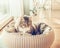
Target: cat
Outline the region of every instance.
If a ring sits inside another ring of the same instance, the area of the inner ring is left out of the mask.
[[[20,23],[18,28],[19,32],[23,32],[22,33],[24,32],[32,35],[36,35],[37,31],[36,29],[37,29],[35,24],[32,24],[32,18],[27,16],[25,16],[21,18]]]
[[[18,28],[19,32],[23,32],[21,33],[25,32],[25,33],[29,31],[30,31],[30,29],[32,25],[32,21],[30,17],[26,16],[22,17],[21,16],[20,22]]]
[[[42,34],[46,31],[44,30],[48,30],[46,29],[50,30],[50,28],[47,24],[43,23],[40,23],[36,25],[37,24],[32,24],[32,19],[30,17],[26,16],[25,16],[21,18],[19,25],[17,30],[18,30],[23,33],[23,32],[28,33],[32,35],[35,35]]]

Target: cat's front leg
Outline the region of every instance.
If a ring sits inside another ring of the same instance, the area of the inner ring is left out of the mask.
[[[16,25],[14,25],[16,30],[18,30],[18,29],[20,22],[20,17],[18,17],[18,18],[14,20],[15,24]]]

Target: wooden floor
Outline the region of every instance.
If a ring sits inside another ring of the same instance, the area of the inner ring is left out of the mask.
[[[52,24],[53,25],[51,25],[54,30],[55,36],[55,40],[51,48],[60,48],[60,11],[52,11],[52,22],[51,20]]]

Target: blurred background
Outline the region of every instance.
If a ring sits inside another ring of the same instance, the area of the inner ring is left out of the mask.
[[[53,43],[51,48],[60,48],[60,0],[0,0],[0,26],[1,28],[1,24],[6,20],[12,16],[14,16],[16,18],[20,16],[26,15],[31,16],[35,16],[33,17],[37,16],[38,18],[40,17],[41,21],[47,23],[48,24],[54,29],[55,37],[54,43]],[[39,17],[38,17],[38,16],[39,16]]]

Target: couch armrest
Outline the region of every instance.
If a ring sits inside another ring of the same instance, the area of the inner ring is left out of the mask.
[[[4,20],[0,25],[0,31],[8,24],[13,20],[13,16],[7,18],[7,16],[5,20],[4,18]]]

